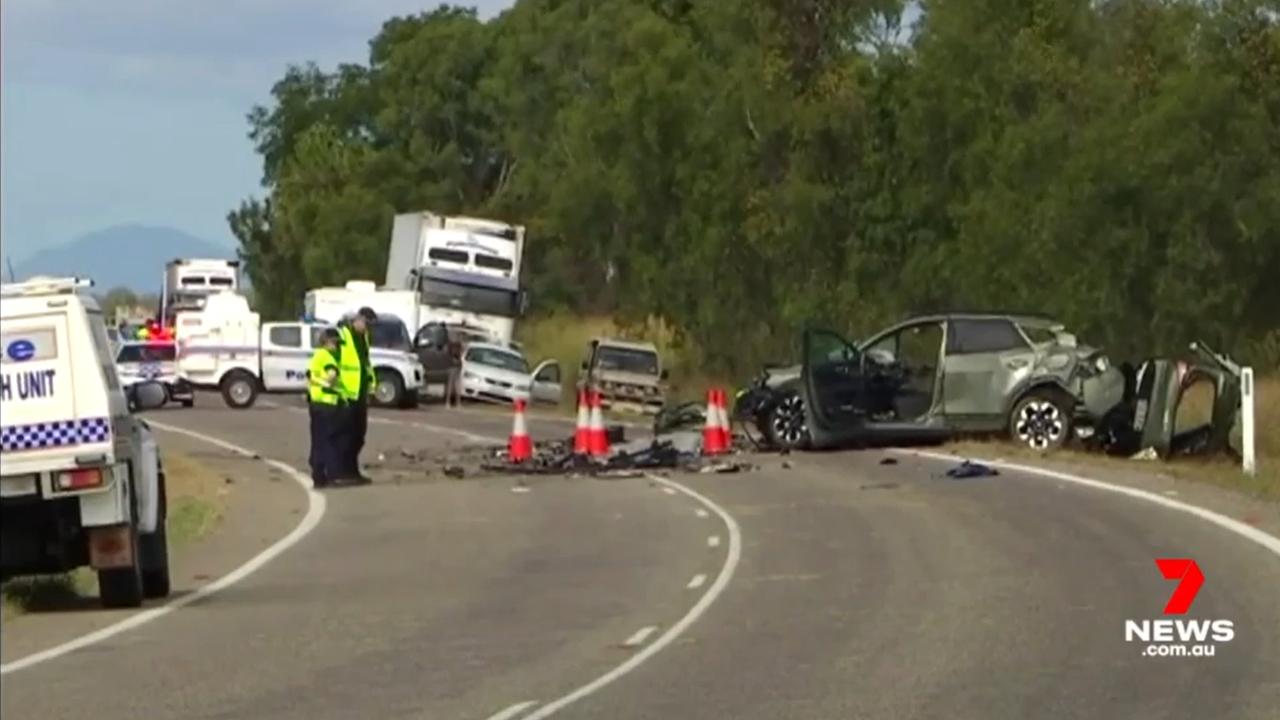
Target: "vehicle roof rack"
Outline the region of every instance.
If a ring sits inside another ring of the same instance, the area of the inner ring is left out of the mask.
[[[7,297],[20,297],[59,294],[71,294],[83,289],[93,287],[93,282],[90,278],[67,277],[37,276],[18,283],[5,283],[0,286],[0,296]]]

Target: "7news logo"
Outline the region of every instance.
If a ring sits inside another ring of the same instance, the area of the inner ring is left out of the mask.
[[[1213,657],[1217,647],[1212,643],[1226,643],[1234,639],[1234,622],[1222,619],[1206,620],[1174,619],[1125,620],[1125,641],[1147,643],[1142,656],[1153,657]],[[1157,567],[1166,579],[1179,581],[1163,610],[1164,615],[1186,615],[1204,583],[1204,575],[1195,561],[1188,558],[1166,558],[1155,560]]]

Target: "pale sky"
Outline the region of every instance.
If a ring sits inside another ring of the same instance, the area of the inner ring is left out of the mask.
[[[263,102],[288,64],[314,60],[328,70],[340,62],[367,62],[367,44],[387,18],[435,8],[437,1],[386,0],[5,0],[0,5],[0,231],[5,253],[18,263],[35,251],[111,225],[133,223],[170,226],[230,247],[235,244],[223,218],[242,198],[259,193],[260,161],[246,136],[245,116],[253,104]],[[456,4],[474,4],[487,19],[514,0],[462,0]]]

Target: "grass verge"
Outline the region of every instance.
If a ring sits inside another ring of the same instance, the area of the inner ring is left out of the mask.
[[[165,453],[163,457],[166,474],[166,489],[168,497],[168,539],[171,550],[196,542],[214,530],[225,508],[225,482],[211,468],[187,455],[179,453]],[[0,593],[3,597],[0,607],[1,617],[6,620],[26,612],[43,611],[84,606],[84,598],[97,595],[96,573],[87,568],[80,568],[73,571],[57,575],[15,578],[5,583]]]

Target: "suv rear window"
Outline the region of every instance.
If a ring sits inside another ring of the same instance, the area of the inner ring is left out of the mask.
[[[1010,321],[1001,319],[967,319],[952,321],[948,349],[949,354],[966,354],[995,353],[1027,348],[1026,341]]]

